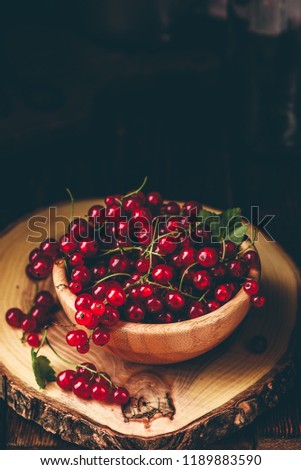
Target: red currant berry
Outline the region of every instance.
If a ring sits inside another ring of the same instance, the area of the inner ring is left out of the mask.
[[[245,292],[249,295],[255,295],[257,294],[259,290],[259,286],[257,282],[258,281],[252,280],[246,280],[243,286]]]
[[[175,292],[169,291],[165,296],[165,301],[167,306],[173,311],[178,311],[182,309],[185,305],[185,297],[179,292],[173,291]]]
[[[94,375],[93,372],[90,371],[95,371],[96,373],[97,369],[96,367],[93,363],[87,362],[85,362],[80,364],[76,367],[76,371],[78,375],[78,376],[83,377],[86,381],[90,380],[95,377],[95,373]],[[91,369],[89,370],[86,369]]]
[[[105,220],[105,207],[101,205],[94,205],[88,209],[88,220],[91,226],[97,228],[104,224]]]
[[[106,264],[102,261],[93,266],[92,271],[92,275],[93,279],[98,280],[102,279],[107,273],[108,271]]]
[[[106,293],[110,285],[110,283],[108,282],[101,282],[92,288],[92,295],[95,299],[100,300],[104,300],[106,295]]]
[[[37,328],[37,322],[34,318],[28,317],[26,317],[23,321],[21,327],[22,325],[22,329],[26,332],[32,332],[36,330]]]
[[[247,264],[248,268],[253,268],[258,269],[260,266],[260,262],[259,257],[257,252],[253,250],[251,250],[244,253],[243,257]]]
[[[173,253],[176,249],[177,247],[177,243],[176,238],[168,235],[159,239],[158,244],[159,252],[163,254],[169,254]]]
[[[36,258],[39,253],[40,255],[40,251],[39,248],[36,248],[32,250],[29,255],[29,262],[32,264]]]
[[[158,192],[151,192],[147,194],[146,201],[151,210],[156,210],[162,205],[163,201],[163,199],[160,193]]]
[[[221,263],[218,263],[217,265],[210,268],[210,273],[213,277],[218,278],[222,278],[226,276],[227,271],[225,265]]]
[[[148,313],[153,314],[160,313],[163,309],[163,303],[159,297],[153,296],[146,300],[145,306]]]
[[[160,213],[163,215],[179,215],[180,213],[180,207],[178,204],[178,203],[172,201],[172,202],[167,203],[162,205],[160,209]]]
[[[91,395],[92,399],[99,401],[103,401],[109,398],[109,388],[98,383],[94,383],[91,387]]]
[[[32,271],[35,276],[40,279],[44,279],[49,276],[51,272],[53,264],[53,260],[52,259],[49,255],[44,254],[40,253],[42,254],[37,255],[33,263],[32,264]]]
[[[30,263],[26,265],[25,272],[27,276],[29,279],[35,281],[40,279],[34,274],[34,273],[32,269],[32,265]]]
[[[11,308],[6,312],[5,319],[6,317],[6,322],[12,327],[16,328],[20,328],[24,319],[25,316],[21,309],[17,308]]]
[[[211,300],[207,302],[207,306],[208,312],[212,312],[218,309],[221,305],[218,301],[214,300]]]
[[[99,346],[103,346],[109,342],[110,338],[110,334],[108,330],[106,328],[102,327],[97,327],[94,331],[92,335],[92,340],[95,345]]]
[[[83,288],[83,285],[79,282],[70,281],[68,285],[69,288],[72,293],[77,294],[81,292]]]
[[[265,304],[265,297],[261,295],[254,295],[250,297],[252,298],[251,299],[252,305],[258,308],[262,308]]]
[[[242,259],[236,259],[238,260],[233,260],[229,263],[228,267],[228,271],[231,276],[236,278],[241,277],[243,277],[245,273],[246,275],[247,267],[246,262]]]
[[[145,312],[142,306],[138,304],[134,304],[134,303],[126,306],[125,315],[125,319],[130,322],[141,322],[144,318]]]
[[[79,310],[83,308],[86,309],[90,309],[90,307],[94,300],[91,294],[86,293],[82,293],[76,298],[75,302],[75,306],[76,310]]]
[[[122,204],[123,209],[127,212],[130,212],[142,206],[142,202],[139,196],[137,195],[133,195],[124,198]]]
[[[230,282],[225,284],[230,287],[233,293],[236,293],[238,289],[237,283],[236,285],[234,282]]]
[[[110,223],[119,221],[122,215],[122,213],[121,208],[119,204],[114,204],[107,207],[105,212],[106,218],[106,220]]]
[[[171,216],[167,219],[166,224],[166,230],[170,232],[178,231],[182,233],[187,226],[187,217],[179,216]]]
[[[122,405],[126,404],[129,400],[130,396],[128,390],[122,387],[118,387],[114,392],[113,397],[114,403],[121,405]]]
[[[74,240],[79,241],[83,238],[87,238],[89,235],[89,226],[86,220],[82,218],[77,217],[72,220],[73,221],[69,224],[68,231],[70,235],[71,235]]]
[[[230,300],[232,296],[232,291],[231,287],[224,284],[217,287],[216,286],[215,293],[215,299],[219,302],[224,303]]]
[[[108,206],[116,205],[120,205],[120,202],[122,198],[122,195],[118,194],[116,195],[111,195],[106,197],[105,200],[105,204]]]
[[[162,313],[157,313],[155,316],[155,321],[156,323],[160,323],[164,324],[167,323],[171,323],[175,321],[175,318],[173,313],[169,312],[160,312]]]
[[[96,300],[97,301],[93,301],[90,307],[91,312],[96,316],[100,316],[103,315],[106,310],[106,307],[104,303],[100,301]]]
[[[201,205],[196,201],[188,201],[183,205],[182,210],[183,214],[186,215],[196,216],[201,208]]]
[[[111,327],[117,324],[120,318],[120,315],[117,309],[113,307],[109,306],[107,306],[105,312],[100,318],[100,323],[105,326],[110,327]]]
[[[140,297],[139,286],[134,286],[133,288],[132,286],[128,292],[130,293],[128,295],[131,300],[139,299]],[[128,286],[129,287],[131,284]]]
[[[79,325],[86,326],[91,322],[93,314],[92,313],[90,310],[82,308],[75,313],[75,320]]]
[[[126,300],[126,294],[122,288],[121,286],[115,285],[111,285],[113,286],[109,286],[106,292],[106,299],[110,305],[115,306],[113,307],[118,307],[124,304]]]
[[[163,264],[160,264],[153,268],[152,275],[153,280],[158,283],[164,285],[169,283],[172,279],[174,275],[174,270],[171,266]]]
[[[60,250],[63,254],[68,255],[74,252],[78,249],[78,242],[74,240],[72,236],[70,234],[66,234],[62,236],[59,241]]]
[[[197,256],[198,261],[201,266],[204,267],[209,268],[214,266],[217,264],[219,257],[217,249],[212,247],[203,247],[198,251]]]
[[[49,291],[43,290],[39,292],[38,292],[34,300],[34,305],[39,306],[45,307],[48,310],[54,306],[54,299],[52,295]]]
[[[83,354],[84,354],[88,353],[90,349],[90,345],[88,341],[86,343],[82,345],[78,345],[76,348],[78,353]]]
[[[194,233],[193,234],[193,241],[198,244],[210,245],[212,237],[211,232],[210,232],[206,230],[202,227],[201,226],[197,226]]]
[[[146,299],[150,297],[154,294],[154,290],[152,286],[148,284],[142,284],[139,288],[139,297],[143,299]]]
[[[118,254],[112,256],[109,263],[109,266],[112,273],[119,273],[128,272],[130,267],[130,263],[128,258],[124,255]]]
[[[204,270],[199,270],[201,271],[196,271],[193,277],[193,283],[197,290],[203,291],[207,290],[211,288],[213,282],[212,277],[208,272]]]
[[[63,390],[67,390],[71,391],[73,386],[74,381],[77,379],[77,374],[75,371],[71,370],[64,370],[58,374],[56,381],[59,387],[63,389]]]
[[[74,380],[72,390],[74,394],[78,397],[82,399],[87,399],[91,398],[91,387],[89,382],[82,377],[79,377]]]
[[[179,256],[180,257],[182,266],[187,267],[196,262],[197,256],[197,250],[191,247],[189,248],[185,248],[180,251]]]
[[[135,266],[138,272],[142,274],[146,274],[148,271],[150,267],[150,259],[148,258],[140,258],[136,261]]]
[[[78,266],[74,268],[71,273],[71,279],[75,282],[79,282],[83,285],[87,284],[90,280],[91,278],[91,271],[85,266]]]
[[[40,246],[40,251],[45,254],[50,256],[53,260],[54,259],[58,256],[60,247],[58,242],[54,239],[53,238],[49,238],[42,242]]]
[[[91,239],[87,239],[82,241],[81,241],[79,245],[79,249],[83,256],[88,257],[88,258],[93,257],[97,254],[98,250],[98,244],[96,240]]]
[[[206,305],[201,301],[193,301],[190,306],[188,312],[188,318],[191,319],[197,318],[207,314],[208,313]]]
[[[39,325],[44,324],[46,321],[46,315],[47,311],[46,307],[41,306],[37,305],[39,306],[33,306],[30,310],[29,314],[31,318],[35,319]]]
[[[150,210],[145,207],[139,207],[141,208],[134,209],[131,213],[131,218],[132,222],[139,221],[148,225],[149,225],[149,221],[153,220],[152,219],[152,215],[150,211]]]
[[[83,254],[79,252],[75,252],[70,256],[69,263],[72,266],[80,266],[84,265],[84,258]]]
[[[72,330],[67,333],[66,337],[66,341],[68,345],[72,347],[81,346],[85,345],[87,343],[88,339],[87,333],[83,330],[78,329],[80,330]]]
[[[99,316],[93,314],[90,320],[86,325],[86,328],[91,329],[95,330],[94,329],[99,325]]]
[[[223,254],[224,251],[224,257],[227,258],[232,258],[236,256],[237,250],[237,245],[233,242],[230,240],[226,240],[224,246],[221,247],[220,254]]]
[[[139,244],[145,246],[143,245],[148,245],[151,243],[153,234],[152,227],[148,224],[150,223],[142,224],[142,226],[140,222],[138,222],[138,226],[137,228],[137,224],[134,224],[133,232]]]
[[[27,341],[28,345],[34,348],[38,348],[40,346],[41,342],[39,337],[38,334],[32,333],[30,333],[27,337]]]

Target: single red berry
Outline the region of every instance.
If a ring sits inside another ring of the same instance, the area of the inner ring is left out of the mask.
[[[71,275],[71,279],[75,282],[79,282],[83,285],[87,284],[90,281],[91,277],[91,271],[85,266],[77,266],[72,270]]]
[[[88,341],[88,337],[86,332],[83,330],[79,329],[77,330],[72,330],[67,333],[66,337],[66,341],[68,345],[74,347],[78,346],[82,346]]]
[[[162,204],[163,203],[163,199],[160,193],[158,192],[151,192],[147,194],[146,200],[147,204],[151,210],[156,212]]]
[[[139,221],[143,223],[147,223],[149,226],[149,223],[152,219],[152,215],[150,211],[150,210],[145,207],[139,207],[141,208],[134,209],[131,213],[131,220],[132,222]]]
[[[110,387],[111,377],[106,373],[102,371],[101,370],[94,378],[94,382],[99,384],[105,387]]]
[[[122,202],[122,206],[123,208],[126,212],[130,212],[142,206],[142,202],[139,196],[137,195],[133,195],[131,196],[125,197]]]
[[[175,291],[173,292],[171,291],[166,293],[165,298],[166,305],[173,311],[178,311],[184,308],[185,304],[185,297],[179,292]]]
[[[160,313],[163,309],[163,303],[159,297],[153,296],[146,300],[145,306],[148,313],[153,314]]]
[[[38,306],[42,306],[46,308],[48,310],[54,306],[54,299],[52,295],[49,291],[43,290],[39,292],[38,292],[34,299],[34,305]]]
[[[79,376],[85,378],[86,381],[90,380],[95,377],[95,373],[94,375],[93,372],[90,371],[95,371],[96,373],[97,369],[96,367],[93,363],[89,362],[85,362],[80,364],[76,367],[76,371],[78,375]],[[89,369],[91,370],[87,370],[87,368]]]
[[[160,209],[160,213],[163,215],[179,215],[181,210],[179,204],[173,201],[167,203],[162,205]]]
[[[91,322],[92,318],[93,315],[91,311],[87,309],[82,308],[79,310],[75,313],[75,320],[79,325],[86,326]]]
[[[47,308],[41,305],[37,305],[32,307],[29,312],[29,316],[37,321],[38,324],[40,325],[45,323],[47,318]]]
[[[62,236],[59,241],[60,250],[63,254],[68,255],[78,250],[78,242],[74,240],[71,234],[66,234]]]
[[[83,263],[85,263],[83,254],[79,252],[76,252],[72,254],[69,259],[69,264],[72,266],[80,266],[85,264]]]
[[[166,229],[169,233],[170,232],[178,231],[179,233],[183,233],[185,229],[188,225],[187,217],[181,216],[170,216],[166,221]]]
[[[100,316],[100,323],[108,327],[111,327],[117,324],[120,318],[120,315],[117,309],[109,305],[108,305],[105,310],[104,314]]]
[[[179,254],[180,253],[178,253],[174,254],[171,258],[171,262],[174,267],[178,268],[182,267],[182,260]]]
[[[121,208],[119,204],[112,204],[114,205],[107,206],[105,213],[106,218],[107,222],[112,223],[114,222],[115,223],[120,220],[122,216],[122,212]]]
[[[198,244],[210,245],[212,240],[212,236],[211,232],[206,230],[205,228],[201,226],[197,226],[195,230],[192,235],[192,238],[195,243]]]
[[[25,317],[24,313],[18,308],[11,308],[6,312],[5,319],[6,317],[6,322],[12,327],[16,328],[20,328]]]
[[[118,285],[111,285],[113,286],[109,286],[106,292],[106,299],[110,305],[115,306],[113,307],[118,307],[124,304],[126,300],[126,294],[122,287]]]
[[[37,321],[33,318],[27,316],[22,322],[22,329],[26,332],[32,332],[36,330],[37,326]]]
[[[196,271],[193,277],[193,283],[197,290],[204,291],[210,289],[212,285],[213,279],[212,281],[212,276],[205,270],[198,270],[200,271]]]
[[[196,262],[197,256],[197,252],[195,248],[189,247],[190,248],[185,248],[180,251],[179,256],[180,257],[182,266],[187,267]]]
[[[37,255],[41,253],[40,252],[39,248],[36,248],[32,250],[29,255],[29,262],[32,264],[37,256]]]
[[[242,259],[235,259],[230,262],[228,266],[228,271],[231,276],[236,278],[241,277],[242,277],[246,274],[247,268],[246,262]]]
[[[188,318],[191,319],[197,318],[207,314],[208,312],[206,305],[201,301],[193,301],[190,306],[188,312]]]
[[[219,302],[223,303],[227,302],[231,299],[232,295],[232,291],[231,287],[225,284],[221,285],[219,285],[215,290],[215,299]]]
[[[257,281],[253,280],[246,280],[243,286],[245,292],[249,295],[255,295],[257,294],[259,290],[259,286]]]
[[[109,262],[109,266],[112,273],[121,273],[125,272],[126,273],[129,271],[130,267],[130,263],[128,258],[124,255],[120,254],[117,254],[112,256]]]
[[[94,383],[91,387],[91,395],[92,399],[99,401],[103,401],[107,399],[109,396],[109,388],[98,383]]]
[[[207,302],[207,306],[208,312],[212,312],[218,309],[221,305],[218,301],[214,300],[210,300]]]
[[[251,250],[244,253],[243,257],[247,264],[248,268],[253,268],[258,269],[260,266],[260,260],[258,254],[255,250]]]
[[[138,272],[142,274],[146,274],[148,271],[150,267],[150,258],[146,258],[142,257],[143,258],[140,258],[136,261],[135,266]]]
[[[158,323],[163,323],[161,324],[168,323],[173,323],[175,320],[174,314],[170,312],[163,312],[155,314],[155,322]]]
[[[105,199],[105,203],[107,206],[116,205],[120,205],[120,202],[122,198],[122,195],[118,194],[116,195],[111,195],[106,197]]]
[[[93,257],[97,254],[98,250],[98,245],[97,241],[90,238],[85,240],[84,240],[79,243],[79,249],[83,256],[88,257],[88,258]]]
[[[219,255],[217,249],[212,247],[203,247],[198,251],[197,256],[197,257],[199,264],[203,267],[209,268],[214,266],[218,263]]]
[[[237,250],[237,245],[233,242],[230,240],[226,240],[224,243],[224,247],[222,244],[220,251],[221,256],[222,255],[224,251],[224,258],[232,258],[236,256]]]
[[[100,261],[100,262],[93,266],[91,270],[93,279],[98,280],[102,279],[107,273],[108,272],[108,268],[106,265],[103,261]]]
[[[125,320],[131,322],[141,322],[144,318],[145,313],[144,309],[141,305],[133,303],[126,306],[125,313]]]
[[[221,263],[218,263],[218,264],[212,267],[211,267],[209,271],[212,276],[216,278],[222,278],[226,276],[227,272],[225,265]]]
[[[70,223],[68,229],[69,234],[71,235],[73,239],[79,242],[83,239],[81,238],[87,238],[89,235],[89,227],[88,222],[84,219],[79,217],[75,217]]]
[[[57,375],[56,383],[57,381],[58,386],[64,390],[68,390],[71,391],[73,386],[74,381],[77,379],[77,373],[73,370],[65,370],[61,372]]]
[[[175,237],[168,235],[159,239],[158,244],[159,252],[163,254],[169,254],[173,253],[176,249],[178,245],[177,244],[177,240]]]
[[[74,380],[72,390],[75,395],[82,399],[87,399],[91,398],[91,386],[89,382],[82,377],[79,377]]]
[[[90,329],[94,329],[93,330],[99,325],[100,317],[96,315],[92,314],[92,316],[90,320],[86,325],[86,328]]]
[[[81,292],[83,288],[83,286],[80,282],[70,281],[68,285],[69,288],[72,293],[77,294]]]
[[[104,300],[106,295],[106,293],[110,285],[110,283],[105,281],[104,282],[100,282],[95,286],[92,289],[92,295],[95,299],[100,300]]]
[[[78,345],[76,348],[78,353],[83,354],[87,354],[89,352],[90,348],[90,345],[88,340],[87,342],[82,345]]]
[[[28,345],[34,348],[38,348],[40,346],[41,342],[38,334],[32,333],[30,333],[27,337],[27,341]]]
[[[91,312],[96,316],[100,316],[103,315],[106,310],[106,307],[104,303],[100,301],[96,300],[97,301],[93,301],[90,307]]]
[[[82,293],[76,298],[75,302],[75,306],[76,310],[79,310],[83,308],[86,309],[90,309],[92,302],[93,304],[94,299],[91,294],[86,293]]]
[[[109,342],[110,338],[110,334],[108,330],[106,328],[102,327],[97,327],[94,331],[92,335],[92,340],[95,345],[99,346],[103,346]]]
[[[26,265],[25,272],[27,276],[30,280],[36,281],[40,279],[40,278],[36,276],[32,269],[32,263],[31,265],[30,263]]]
[[[50,256],[53,260],[54,259],[58,256],[60,248],[60,246],[58,242],[54,239],[52,238],[48,238],[40,244],[40,251],[45,254]]]
[[[105,220],[105,207],[101,205],[94,205],[89,208],[88,213],[88,220],[91,226],[95,227],[93,228],[98,228],[104,224]]]
[[[152,273],[152,277],[154,281],[160,284],[164,285],[169,283],[172,279],[174,275],[174,270],[171,266],[163,264],[160,264],[153,268]]]
[[[184,215],[193,216],[197,216],[198,213],[201,208],[201,204],[196,201],[188,201],[186,202],[185,202],[182,208],[182,211]]]
[[[126,404],[129,400],[130,396],[128,390],[122,387],[118,387],[115,391],[113,395],[114,404],[115,403],[121,405],[122,405]]]
[[[143,299],[145,299],[151,297],[154,293],[154,287],[149,284],[141,284],[139,288],[139,297]]]
[[[128,291],[128,297],[132,300],[139,299],[140,297],[139,286],[133,286],[135,287],[131,287]],[[130,285],[127,287],[130,287],[131,283]]]
[[[265,297],[261,295],[254,295],[250,297],[252,298],[251,299],[252,305],[258,308],[262,308],[265,304]]]
[[[52,258],[48,255],[40,253],[41,254],[37,255],[33,263],[32,264],[32,271],[35,276],[40,279],[44,279],[49,276],[51,272],[53,264],[53,262]]]

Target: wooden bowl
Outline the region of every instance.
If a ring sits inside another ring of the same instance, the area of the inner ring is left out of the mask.
[[[242,321],[250,308],[250,298],[241,288],[235,297],[215,311],[199,318],[168,324],[149,324],[125,322],[121,321],[114,327],[110,329],[111,338],[105,348],[122,359],[134,362],[148,364],[165,364],[181,362],[203,354],[217,346],[229,336]],[[53,270],[53,282],[61,305],[71,322],[74,323],[74,317],[76,310],[74,306],[76,297],[69,289],[63,260],[58,260],[55,264]],[[250,274],[253,279],[258,279],[260,273],[254,268]]]

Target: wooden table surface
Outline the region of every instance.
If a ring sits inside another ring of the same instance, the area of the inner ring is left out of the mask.
[[[173,199],[196,198],[217,207],[241,206],[246,214],[252,205],[259,205],[263,214],[276,214],[270,228],[273,236],[289,253],[300,268],[301,264],[300,167],[300,153],[275,157],[267,155],[265,159],[253,157],[247,166],[243,162],[247,156],[225,150],[224,137],[214,140],[216,133],[224,132],[221,115],[215,114],[217,103],[203,96],[197,96],[211,111],[198,116],[198,126],[191,125],[184,102],[176,103],[185,116],[179,123],[173,120],[174,109],[167,115],[160,116],[154,106],[146,117],[137,120],[136,110],[127,113],[133,91],[129,88],[125,99],[119,96],[115,103],[110,101],[110,94],[97,96],[95,103],[109,110],[107,115],[101,107],[96,114],[91,102],[99,81],[116,76],[128,67],[128,75],[135,70],[142,74],[164,65],[164,75],[183,66],[187,73],[194,77],[193,86],[204,78],[204,67],[200,67],[200,53],[175,58],[174,54],[160,58],[135,62],[133,56],[127,61],[119,54],[97,54],[97,47],[79,39],[75,43],[79,53],[75,58],[68,54],[68,61],[59,60],[69,47],[74,47],[74,38],[69,38],[64,51],[60,50],[61,41],[56,42],[57,51],[55,67],[50,64],[48,68],[43,65],[45,45],[42,41],[31,41],[27,49],[24,36],[16,53],[16,40],[12,45],[10,37],[6,44],[17,69],[29,78],[32,71],[21,55],[33,45],[41,49],[35,64],[37,68],[40,59],[40,69],[67,93],[66,104],[62,110],[41,114],[31,110],[25,113],[24,106],[17,99],[13,113],[8,120],[0,120],[0,149],[7,157],[8,173],[12,171],[17,189],[10,198],[5,197],[11,191],[10,180],[3,181],[1,199],[7,202],[1,206],[1,228],[32,210],[64,198],[64,188],[70,185],[78,197],[102,196],[108,191],[127,191],[147,172],[153,179],[151,186],[163,191],[165,196]],[[210,448],[229,449],[301,449],[301,371],[298,381],[283,400],[248,427],[224,441],[218,442]],[[0,400],[0,447],[8,449],[71,449],[76,447],[45,431],[39,426],[20,417]],[[86,153],[93,168],[96,164],[107,176],[100,182],[94,170],[89,175],[89,185],[82,186],[82,175],[86,168]],[[64,181],[54,189],[52,182],[57,174],[58,166]],[[133,174],[133,164],[137,167],[141,154],[146,155],[147,161]],[[210,62],[210,70],[216,70],[216,64],[209,53],[206,60]],[[113,163],[94,157],[98,155],[109,154]],[[15,96],[14,84],[6,84],[10,96]],[[95,121],[100,122],[103,140],[96,131]],[[41,154],[52,164],[40,165]],[[51,51],[52,41],[47,41],[49,58],[54,56]],[[207,132],[207,125],[216,125],[215,132]],[[73,158],[72,165],[63,157],[67,154]],[[19,172],[14,174],[15,162],[19,163]],[[186,159],[186,155],[191,155],[191,169]],[[76,79],[69,80],[75,69]],[[79,54],[87,49],[91,54]],[[156,133],[155,142],[149,139]],[[204,135],[199,138],[199,127]],[[109,125],[113,125],[109,134],[107,130]],[[212,177],[215,184],[212,190]],[[192,84],[189,77],[188,87]],[[109,124],[105,121],[109,115]]]

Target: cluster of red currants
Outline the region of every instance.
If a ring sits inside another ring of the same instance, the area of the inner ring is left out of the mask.
[[[28,313],[26,315],[20,308],[10,308],[6,313],[6,320],[9,325],[15,328],[21,328],[24,333],[23,340],[27,342],[31,347],[35,348],[39,347],[41,341],[38,332],[47,325],[50,324],[53,318],[53,314],[55,309],[55,303],[52,294],[48,291],[44,290],[37,293],[34,299],[33,304]]]
[[[57,377],[57,383],[61,389],[73,392],[77,397],[84,399],[93,399],[99,401],[103,401],[112,402],[116,404],[123,405],[127,403],[130,397],[128,391],[122,387],[116,387],[111,380],[110,376],[104,372],[97,372],[96,366],[92,363],[87,362],[81,364],[74,370],[65,370],[59,373]]]

